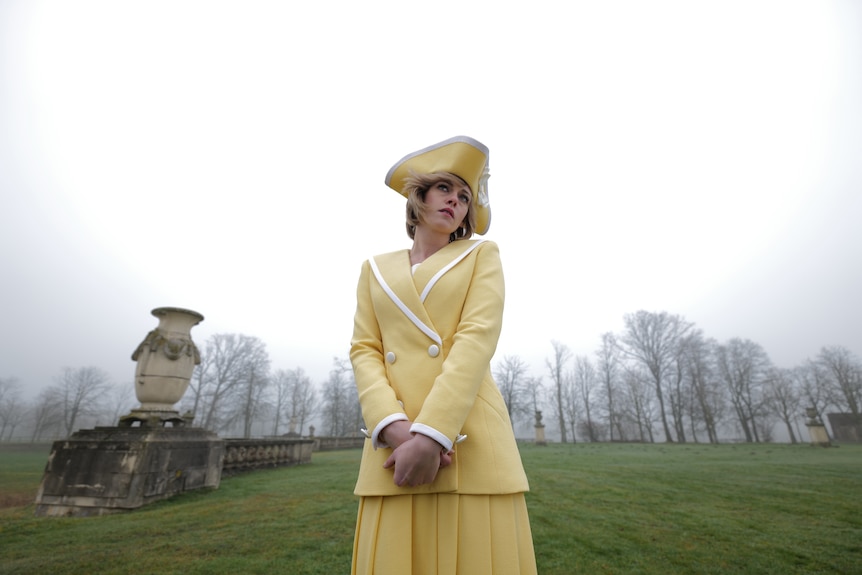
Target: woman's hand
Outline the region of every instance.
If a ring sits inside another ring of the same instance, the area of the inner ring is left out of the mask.
[[[411,422],[406,420],[402,420],[393,422],[385,427],[380,433],[379,439],[389,447],[395,449],[403,443],[411,439],[412,435],[410,431]]]
[[[409,485],[416,486],[433,482],[439,469],[451,463],[451,456],[443,452],[442,446],[431,438],[421,434],[414,434],[409,440],[405,441],[395,448],[384,464],[384,468],[394,468],[394,483],[399,486]]]

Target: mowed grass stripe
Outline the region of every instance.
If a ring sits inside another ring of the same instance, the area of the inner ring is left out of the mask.
[[[547,575],[582,573],[633,574],[709,574],[713,573],[802,574],[862,574],[862,446],[850,445],[825,450],[804,445],[592,444],[536,446],[524,443],[520,448],[533,490],[527,495],[540,574]],[[234,574],[241,573],[348,574],[357,499],[351,494],[359,459],[359,451],[315,453],[311,465],[255,472],[224,479],[216,492],[193,492],[130,513],[96,518],[34,518],[32,502],[48,452],[43,445],[32,452],[0,448],[0,493],[16,495],[29,503],[0,509],[0,573],[105,574],[135,573]]]

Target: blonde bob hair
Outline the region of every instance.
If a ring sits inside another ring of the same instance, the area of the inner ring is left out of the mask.
[[[446,172],[438,172],[427,174],[418,174],[411,171],[409,176],[405,178],[402,193],[407,197],[406,210],[406,225],[407,233],[410,239],[414,239],[416,226],[420,224],[427,209],[425,198],[427,191],[437,183],[446,182],[451,186],[457,184],[466,185],[469,191],[469,185],[457,175]],[[468,205],[467,213],[462,223],[457,230],[450,235],[450,242],[460,239],[469,239],[473,234],[476,227],[476,213],[471,189],[471,200]]]

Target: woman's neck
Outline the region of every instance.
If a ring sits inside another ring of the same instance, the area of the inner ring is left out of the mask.
[[[410,252],[410,260],[412,265],[420,263],[450,243],[450,236],[432,232],[421,226],[417,226],[414,237],[414,242]]]

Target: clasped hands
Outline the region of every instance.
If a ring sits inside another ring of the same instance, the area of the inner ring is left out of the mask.
[[[410,432],[411,423],[407,421],[395,421],[387,426],[381,433],[383,441],[394,449],[384,464],[384,468],[394,468],[394,483],[399,486],[417,486],[433,482],[440,468],[446,467],[452,463],[452,451],[447,452],[438,442],[425,435]]]

